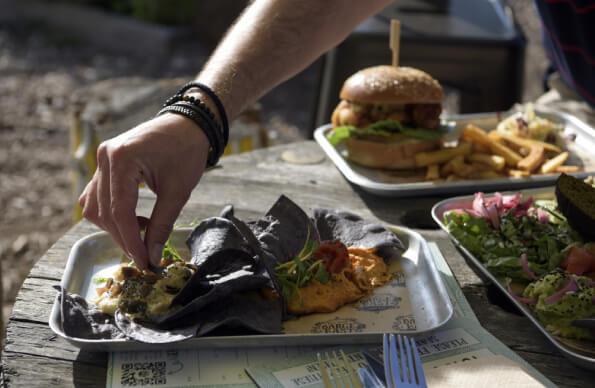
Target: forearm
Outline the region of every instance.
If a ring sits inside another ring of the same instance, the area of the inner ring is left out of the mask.
[[[256,100],[270,89],[303,69],[323,53],[343,40],[357,24],[389,4],[389,0],[256,0],[243,14],[227,34],[198,77],[199,81],[211,86],[220,97],[231,119],[241,112],[244,107]]]

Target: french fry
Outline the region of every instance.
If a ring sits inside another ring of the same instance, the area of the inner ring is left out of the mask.
[[[485,146],[489,147],[491,141],[486,132],[481,128],[473,124],[468,124],[463,130],[462,135],[462,139],[473,143],[478,143]]]
[[[461,180],[461,178],[455,174],[450,174],[452,175],[448,175],[445,180],[448,181],[457,181]]]
[[[525,138],[520,137],[515,135],[504,133],[498,133],[498,135],[509,143],[514,145],[519,148],[523,147],[526,148],[531,148],[532,146],[539,145],[543,147],[545,151],[549,152],[553,152],[557,154],[563,151],[557,146],[550,143],[544,142],[537,140]]]
[[[553,173],[556,168],[561,166],[565,163],[569,156],[569,152],[563,152],[558,155],[546,161],[541,167],[540,172],[543,174]]]
[[[427,170],[425,178],[427,180],[436,180],[440,178],[439,165],[437,164],[432,164],[427,167]]]
[[[512,167],[516,167],[518,163],[522,160],[522,157],[517,153],[505,145],[495,141],[492,141],[489,146],[491,151],[495,154],[501,156],[505,159],[507,165]]]
[[[462,155],[460,155],[453,159],[452,160],[452,164],[454,172],[457,175],[464,178],[470,175],[474,170],[472,166],[464,162],[464,159]]]
[[[441,177],[446,177],[454,172],[453,166],[452,163],[451,164],[450,161],[441,166],[439,172]]]
[[[530,172],[522,170],[510,169],[508,172],[509,176],[517,178],[521,178],[528,177],[531,175]]]
[[[468,164],[472,167],[475,172],[491,170],[493,168],[485,164],[473,161]]]
[[[466,142],[462,142],[456,147],[450,148],[446,148],[436,151],[422,152],[415,155],[415,160],[416,166],[421,167],[425,167],[434,164],[440,164],[450,160],[454,157],[458,155],[468,155],[471,151],[471,144]]]
[[[561,173],[573,173],[581,171],[583,169],[579,166],[573,165],[561,165],[563,166],[559,166],[554,169],[554,172]]]
[[[443,164],[441,168],[440,169],[440,175],[444,177],[448,177],[449,175],[454,173],[454,167],[455,163],[462,162],[464,161],[464,156],[462,155],[457,155],[450,160]]]
[[[500,142],[502,141],[502,136],[495,130],[493,130],[488,133],[488,137],[493,141]]]
[[[477,153],[486,154],[490,153],[490,150],[488,146],[480,143],[474,142],[472,142],[472,153]]]
[[[540,145],[532,145],[530,149],[530,153],[517,164],[517,166],[519,169],[531,172],[537,169],[544,162],[545,158],[545,152],[544,148]]]
[[[501,171],[504,167],[506,162],[503,156],[497,155],[492,155],[480,153],[473,153],[469,155],[468,154],[467,159],[472,162],[476,162],[487,165],[494,170]]]

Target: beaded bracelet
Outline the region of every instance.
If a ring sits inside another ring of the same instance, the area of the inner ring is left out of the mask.
[[[166,101],[165,106],[170,105],[181,100],[185,97],[184,93],[193,88],[197,88],[203,92],[212,100],[216,107],[218,111],[222,124],[223,136],[225,144],[227,144],[229,139],[229,127],[227,115],[224,107],[220,99],[216,93],[210,88],[206,85],[197,81],[189,82],[180,88],[177,93]],[[210,112],[210,110],[205,104],[206,110]]]
[[[206,106],[203,102],[198,100],[196,101],[187,100],[187,96],[185,96],[183,101],[178,102],[173,105],[178,106],[182,106],[191,109],[201,116],[209,123],[214,134],[217,142],[217,149],[221,150],[222,154],[224,150],[226,145],[222,132],[221,127],[217,122],[213,114]],[[191,96],[190,99],[194,99]]]
[[[207,166],[211,167],[216,165],[224,150],[222,147],[215,130],[213,126],[214,121],[207,120],[206,118],[195,110],[186,106],[175,103],[176,104],[166,106],[157,113],[157,116],[167,113],[171,113],[181,115],[190,119],[198,125],[205,134],[210,144],[210,149],[207,158]]]

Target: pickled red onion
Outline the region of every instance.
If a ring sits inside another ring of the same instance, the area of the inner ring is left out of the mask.
[[[520,258],[521,265],[524,273],[528,276],[528,278],[533,280],[537,279],[537,275],[530,269],[527,254],[523,253]]]
[[[545,304],[553,304],[559,301],[568,292],[574,292],[578,290],[578,285],[573,277],[571,277],[567,284],[559,290],[550,296],[544,299]]]

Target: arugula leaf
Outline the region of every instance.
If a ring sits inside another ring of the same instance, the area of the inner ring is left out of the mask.
[[[170,259],[173,261],[184,261],[183,259],[177,250],[173,245],[170,240],[169,238],[164,245],[162,256],[162,258],[166,259]]]
[[[330,279],[330,275],[327,271],[322,260],[316,260],[313,256],[319,245],[317,240],[311,238],[311,230],[308,225],[308,231],[304,245],[300,252],[292,259],[279,265],[274,269],[282,291],[283,297],[287,300],[293,299],[298,292],[298,289],[307,285],[314,279],[322,283],[327,283]]]
[[[527,278],[520,263],[520,257],[523,253],[527,255],[529,266],[532,271],[539,276],[558,267],[565,256],[564,249],[570,245],[581,240],[565,221],[542,223],[534,215],[528,215],[517,217],[511,212],[504,213],[500,219],[500,225],[498,229],[492,228],[490,223],[486,219],[474,217],[466,213],[460,214],[449,212],[444,217],[445,224],[454,237],[476,257],[485,264],[487,269],[498,277],[508,277],[516,281],[526,282]]]

